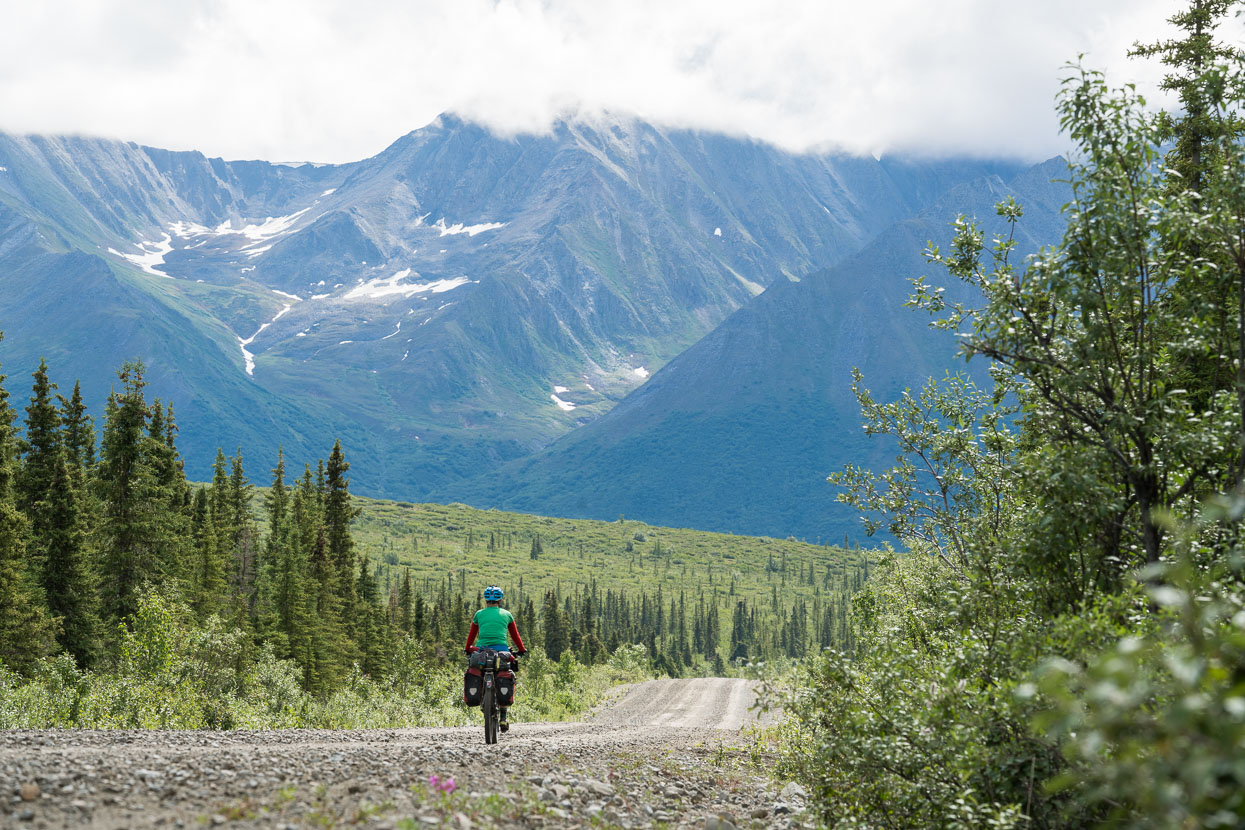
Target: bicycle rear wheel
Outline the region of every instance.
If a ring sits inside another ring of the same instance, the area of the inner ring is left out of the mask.
[[[495,744],[497,741],[499,714],[497,709],[495,689],[489,684],[485,689],[481,708],[484,716],[484,724],[486,744]]]

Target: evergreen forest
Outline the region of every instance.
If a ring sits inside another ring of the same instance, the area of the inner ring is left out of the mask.
[[[361,500],[349,492],[349,463],[337,444],[325,459],[291,474],[280,454],[263,488],[251,484],[240,449],[231,457],[219,451],[210,483],[187,482],[177,448],[178,427],[172,403],[145,399],[143,365],[122,366],[98,434],[76,383],[69,397],[58,394],[45,363],[38,368],[22,418],[3,392],[0,491],[5,517],[0,652],[9,706],[1,716],[8,724],[213,726],[359,722],[337,698],[359,690],[393,708],[370,723],[433,723],[464,718],[455,687],[462,646],[485,585],[501,584],[533,656],[528,674],[534,692],[549,669],[548,694],[529,699],[532,718],[575,714],[619,678],[726,674],[751,661],[801,657],[831,645],[849,648],[848,597],[869,578],[865,555],[825,545],[650,527],[641,523],[560,520],[468,508]],[[134,689],[112,689],[119,678],[137,683]],[[289,701],[297,701],[298,717],[289,718]]]

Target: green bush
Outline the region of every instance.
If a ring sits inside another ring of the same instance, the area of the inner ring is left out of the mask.
[[[1162,610],[1151,625],[1138,628],[1104,648],[1092,650],[1082,663],[1061,659],[1047,660],[1034,674],[1033,682],[1019,689],[1022,697],[1044,697],[1054,704],[1035,720],[1040,731],[1062,744],[1070,769],[1052,782],[1092,810],[1105,811],[1116,824],[1140,828],[1197,827],[1239,827],[1245,812],[1245,590],[1242,586],[1242,558],[1238,552],[1227,567],[1207,574],[1189,565],[1189,560],[1152,569],[1148,575],[1166,581],[1149,589],[1151,603]]]
[[[1033,783],[1044,781],[1060,758],[1050,745],[1031,736],[1026,726],[1030,705],[1011,695],[1012,677],[1024,676],[1017,630],[997,630],[993,641],[956,621],[964,609],[957,603],[958,585],[946,565],[931,557],[892,555],[882,560],[871,582],[857,599],[855,615],[859,638],[855,655],[832,651],[800,668],[786,706],[781,772],[810,786],[821,820],[835,827],[872,827],[883,823],[898,827],[989,827],[1052,826],[1057,809]]]
[[[214,616],[198,626],[183,622],[191,616],[171,597],[149,589],[142,594],[130,626],[119,633],[120,649],[114,666],[96,671],[79,670],[70,656],[62,655],[39,662],[28,679],[0,665],[0,728],[179,728],[183,729],[382,728],[461,725],[478,722],[479,714],[461,703],[462,665],[442,660],[412,637],[399,640],[391,672],[382,680],[371,679],[354,666],[342,688],[321,699],[306,692],[301,685],[301,669],[292,661],[277,658],[269,644],[253,651],[244,635]],[[579,716],[601,701],[609,687],[648,678],[648,653],[644,646],[621,646],[606,663],[591,668],[577,662],[568,650],[556,664],[535,647],[522,664],[513,721],[564,720]]]

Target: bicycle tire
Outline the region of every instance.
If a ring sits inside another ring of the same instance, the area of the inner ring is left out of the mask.
[[[497,740],[499,716],[496,707],[495,689],[490,685],[486,685],[482,702],[482,711],[484,716],[485,744],[495,744]]]

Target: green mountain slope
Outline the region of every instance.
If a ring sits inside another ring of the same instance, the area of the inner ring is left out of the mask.
[[[440,595],[465,596],[469,606],[486,585],[497,584],[506,591],[508,607],[522,612],[530,601],[538,610],[546,592],[555,592],[560,600],[592,593],[598,605],[607,594],[653,605],[660,598],[664,614],[671,603],[684,602],[689,626],[696,607],[718,607],[722,655],[730,657],[731,616],[740,601],[758,620],[768,647],[778,650],[782,627],[794,613],[802,614],[811,631],[831,623],[836,630],[825,637],[841,636],[839,622],[846,609],[845,597],[862,585],[871,567],[864,552],[778,539],[732,535],[656,526],[630,520],[570,520],[470,508],[459,503],[450,506],[356,499],[361,512],[351,528],[358,546],[378,570],[384,592],[395,591],[409,568],[415,592],[431,601]],[[539,535],[543,551],[536,560],[531,558],[532,541]]]
[[[980,217],[987,229],[997,225],[992,205],[1010,193],[1027,206],[1019,240],[1022,253],[1058,238],[1058,211],[1066,195],[1052,180],[1063,171],[1062,161],[1053,160],[1005,181],[993,176],[953,189],[918,217],[896,224],[842,264],[796,282],[779,282],[675,360],[601,419],[568,435],[544,451],[483,477],[444,489],[441,498],[556,515],[604,518],[621,513],[648,521],[815,540],[838,540],[860,534],[855,515],[834,502],[835,491],[824,479],[847,462],[884,466],[892,455],[887,444],[865,437],[850,387],[852,367],[860,367],[876,396],[886,399],[956,367],[952,337],[926,329],[925,320],[902,307],[909,293],[909,278],[932,273],[921,255],[929,240],[950,241],[949,223],[960,212]]]

